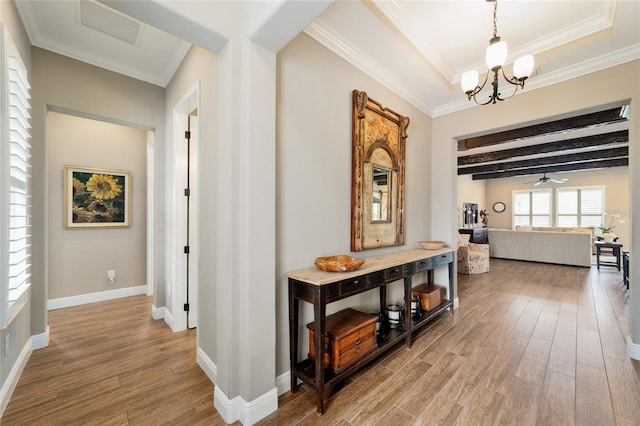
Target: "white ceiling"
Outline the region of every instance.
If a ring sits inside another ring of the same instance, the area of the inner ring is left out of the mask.
[[[482,0],[442,0],[436,1],[374,0],[368,1],[338,0],[323,12],[304,32],[382,83],[430,116],[434,117],[471,106],[459,86],[460,75],[465,71],[476,68],[484,76],[484,53],[492,34],[493,4]],[[521,54],[534,53],[536,62],[535,74],[527,82],[525,90],[531,90],[605,68],[640,58],[640,1],[620,0],[550,0],[500,0],[498,6],[498,33],[509,46],[508,64]],[[16,0],[18,8],[32,43],[36,46],[161,86],[166,85],[189,49],[189,44],[92,0],[52,0],[48,1]],[[207,6],[202,2],[203,14]],[[506,65],[507,74],[512,66]],[[503,91],[509,94],[510,86]]]

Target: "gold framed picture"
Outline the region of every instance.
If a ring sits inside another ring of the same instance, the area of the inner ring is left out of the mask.
[[[82,228],[122,228],[131,226],[131,171],[93,168],[65,165],[64,170],[64,226],[69,229]]]

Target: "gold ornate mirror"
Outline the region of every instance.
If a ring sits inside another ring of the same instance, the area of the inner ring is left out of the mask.
[[[409,124],[409,119],[381,106],[381,104],[369,98],[365,92],[353,90],[352,171],[352,210],[351,233],[351,250],[356,251],[387,246],[402,245],[404,241],[404,190],[406,130]]]

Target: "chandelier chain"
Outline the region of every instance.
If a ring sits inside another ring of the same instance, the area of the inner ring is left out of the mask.
[[[493,37],[495,38],[497,35],[497,0],[494,1],[493,21]]]

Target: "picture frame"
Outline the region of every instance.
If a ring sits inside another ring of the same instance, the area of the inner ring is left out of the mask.
[[[109,228],[126,228],[131,226],[131,186],[132,176],[131,171],[65,165],[64,170],[64,227],[68,229]]]
[[[351,252],[384,247],[404,245],[404,201],[405,159],[407,132],[410,120],[369,97],[367,93],[356,89],[352,93],[352,177],[351,200]]]

